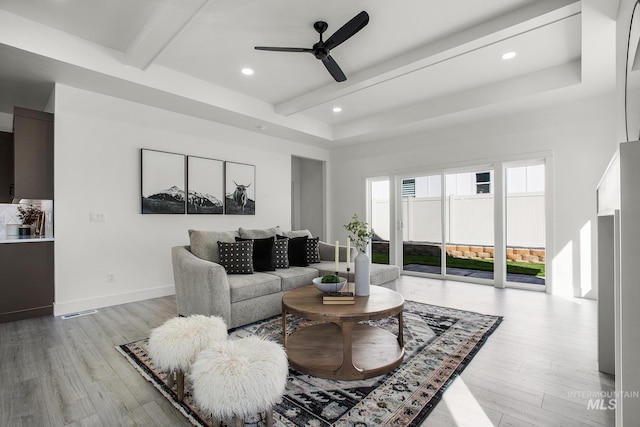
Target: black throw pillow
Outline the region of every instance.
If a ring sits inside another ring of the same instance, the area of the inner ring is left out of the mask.
[[[308,266],[307,257],[306,255],[307,253],[306,247],[308,238],[306,235],[301,237],[289,238],[288,246],[289,266]]]
[[[253,241],[253,256],[252,258],[254,271],[275,271],[276,267],[275,237],[271,237],[258,239],[248,239],[236,237],[236,242],[245,241]]]

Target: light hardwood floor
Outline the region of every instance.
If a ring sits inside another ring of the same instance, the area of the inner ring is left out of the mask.
[[[588,409],[589,398],[601,391],[613,391],[614,379],[597,371],[596,302],[582,299],[566,299],[537,292],[510,289],[500,290],[487,286],[403,276],[397,289],[409,300],[504,316],[504,320],[459,378],[455,380],[423,426],[433,427],[452,426],[614,426],[613,410]],[[150,330],[176,314],[175,297],[166,297],[101,309],[97,314],[66,320],[50,317],[0,324],[0,426],[189,426],[188,422],[115,350],[113,346],[147,337]]]

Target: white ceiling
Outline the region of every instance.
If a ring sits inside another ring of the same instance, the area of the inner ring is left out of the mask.
[[[608,46],[586,46],[588,35],[612,23],[617,7],[589,7],[594,1],[562,0],[406,0],[402,2],[376,0],[304,2],[291,0],[0,0],[0,112],[11,113],[13,105],[42,109],[49,98],[54,81],[290,139],[329,147],[422,130],[443,122],[455,123],[454,116],[468,121],[578,95],[583,97],[612,87],[613,81],[588,76],[602,76],[609,66],[596,60]],[[329,23],[325,39],[363,9],[370,15],[369,25],[330,53],[347,76],[347,82],[335,83],[320,61],[309,54],[256,51],[253,46],[311,47],[319,38],[312,25],[320,19]],[[500,55],[511,50],[518,55],[507,62]],[[244,66],[256,70],[249,78],[239,72]],[[332,112],[333,106],[343,107],[340,115]]]

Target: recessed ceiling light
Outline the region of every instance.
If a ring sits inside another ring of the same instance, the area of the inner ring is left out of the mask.
[[[332,111],[335,113],[338,113],[342,111],[342,108],[340,107],[334,107]]]
[[[505,60],[513,59],[516,55],[516,52],[512,51],[505,53],[502,55],[502,59]]]
[[[253,75],[254,73],[253,69],[249,68],[244,68],[240,71],[245,75]]]

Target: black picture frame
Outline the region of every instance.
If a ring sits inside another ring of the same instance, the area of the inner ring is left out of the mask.
[[[187,214],[224,214],[224,161],[195,156],[187,156]]]
[[[226,161],[225,164],[225,214],[236,215],[255,215],[256,204],[255,197],[256,192],[255,173],[255,166],[253,165]]]
[[[155,150],[141,149],[141,214],[186,214],[186,206],[185,190],[186,186],[186,155]]]

